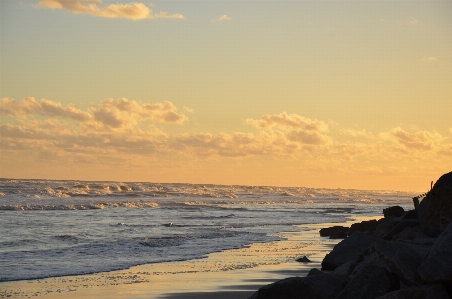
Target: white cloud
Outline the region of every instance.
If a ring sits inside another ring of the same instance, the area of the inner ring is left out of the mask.
[[[296,114],[287,114],[287,112],[281,112],[283,113],[270,115],[266,114],[257,120],[253,119],[246,119],[245,123],[253,126],[257,128],[270,129],[273,127],[288,128],[294,129],[295,128],[301,128],[310,131],[328,131],[328,126],[325,122],[316,120],[317,119],[312,120],[308,118],[303,117]]]
[[[420,60],[425,61],[437,61],[439,60],[435,57],[431,56],[432,57],[424,57]]]
[[[413,17],[411,17],[409,21],[411,25],[415,25],[419,23],[419,20]]]
[[[227,15],[225,14],[215,19],[212,19],[211,21],[212,23],[224,21],[228,21],[233,20]]]
[[[374,138],[374,135],[370,132],[369,132],[364,129],[359,130],[351,129],[341,129],[340,131],[340,135],[345,135],[355,137]]]
[[[431,150],[438,146],[445,138],[439,134],[435,132],[432,133],[427,131],[419,131],[415,133],[409,133],[405,131],[399,127],[397,127],[390,131],[390,134],[401,144],[410,149],[425,150]]]
[[[134,2],[123,4],[119,3],[106,5],[102,6],[102,0],[39,0],[39,6],[41,7],[53,9],[64,9],[77,14],[87,14],[99,17],[112,18],[123,18],[135,20],[148,19],[158,19],[165,18],[184,19],[183,15],[179,14],[169,14],[166,12],[162,12],[154,14],[151,9],[142,3]]]
[[[72,120],[79,124],[91,129],[104,130],[126,129],[135,126],[139,123],[149,120],[155,122],[173,124],[180,124],[189,119],[183,114],[176,113],[177,107],[168,101],[153,103],[142,103],[124,98],[116,100],[108,99],[101,101],[97,107],[91,107],[86,111],[82,111],[72,104],[64,106],[60,103],[45,99],[38,102],[34,98],[30,97],[19,101],[13,99],[5,98],[0,99],[0,115],[5,115],[20,118],[39,115],[42,116],[55,117],[68,120]]]

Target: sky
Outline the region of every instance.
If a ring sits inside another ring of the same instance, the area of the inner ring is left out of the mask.
[[[397,190],[424,192],[443,174],[452,171],[452,1],[324,0],[285,1],[165,0],[151,2],[139,0],[1,0],[0,6],[0,178],[20,178],[251,185]]]

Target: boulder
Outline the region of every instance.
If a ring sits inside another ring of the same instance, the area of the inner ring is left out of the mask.
[[[332,231],[330,235],[329,239],[343,239],[347,238],[348,235],[347,232],[341,231]]]
[[[437,239],[432,248],[428,256],[420,265],[417,271],[424,282],[430,283],[431,282],[445,282],[452,285],[452,224],[451,223],[441,234]]]
[[[386,218],[381,218],[381,219],[377,221],[376,231],[385,234],[391,230],[394,226],[393,221],[390,220]]]
[[[357,265],[357,263],[353,261],[350,261],[338,267],[334,270],[334,274],[345,275],[351,275],[353,271]]]
[[[398,206],[394,206],[387,208],[383,209],[383,213],[385,218],[390,217],[399,217],[403,215],[405,211],[404,210],[402,207]]]
[[[396,274],[405,285],[414,285],[421,284],[422,282],[418,273],[417,270],[422,261],[422,257],[415,251],[405,244],[398,242],[392,242],[383,240],[379,240],[372,246],[375,248],[375,252],[385,261],[390,271]]]
[[[375,242],[375,238],[373,236],[367,235],[359,231],[357,231],[336,245],[331,252],[326,255],[321,264],[322,266],[322,270],[334,270],[338,267],[350,261],[354,261],[361,253]]]
[[[375,298],[377,299],[449,299],[449,297],[445,287],[440,284],[429,284],[425,285],[415,286],[387,293],[386,295]]]
[[[311,262],[311,260],[310,260],[305,256],[301,257],[296,259],[297,262],[302,262],[306,263],[307,262]]]
[[[452,171],[440,177],[433,187],[419,205],[418,210],[419,218],[422,226],[435,227],[441,229],[445,229],[452,220]]]
[[[408,240],[413,240],[423,238],[429,238],[429,236],[428,235],[424,233],[423,229],[419,226],[417,227],[407,227],[405,228],[400,232],[393,236],[391,240],[393,241]]]
[[[304,277],[291,277],[260,288],[254,295],[248,298],[250,299],[310,299],[322,299],[335,298],[349,281],[349,277],[344,275],[324,274],[316,275]]]
[[[399,289],[399,279],[393,274],[387,271],[383,268],[369,264],[361,268],[361,270],[357,272],[343,290],[335,299],[372,299],[378,296],[380,296],[392,291]]]
[[[390,272],[389,268],[385,261],[379,256],[377,252],[373,251],[375,250],[370,248],[364,252],[357,260],[356,262],[358,263],[350,275],[353,276],[357,274],[362,268],[367,266],[370,265],[374,267],[379,267],[384,269]]]
[[[375,231],[376,228],[378,223],[377,220],[370,220],[368,221],[363,221],[359,223],[356,223],[352,224],[348,232],[348,235],[350,235],[357,231],[366,232],[371,232]]]
[[[389,231],[381,238],[387,240],[392,240],[393,237],[404,230],[405,228],[410,227],[415,227],[420,225],[420,224],[419,220],[405,220],[403,221],[402,221],[389,230]]]
[[[418,219],[418,214],[416,210],[410,210],[406,212],[402,215],[402,220],[411,219]]]
[[[325,273],[320,270],[316,268],[312,268],[308,273],[307,276],[310,276],[323,274]]]
[[[325,228],[320,229],[320,236],[324,237],[328,237],[331,236],[331,233],[336,232],[343,232],[347,233],[349,229],[349,227],[339,226],[335,226],[331,227]]]

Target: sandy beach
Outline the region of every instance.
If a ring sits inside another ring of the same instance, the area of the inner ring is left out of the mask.
[[[311,268],[320,268],[320,264],[323,258],[340,240],[331,240],[320,237],[318,232],[320,228],[336,225],[338,223],[325,223],[299,226],[297,231],[283,232],[279,234],[285,240],[272,242],[253,244],[248,247],[235,249],[212,253],[201,259],[175,262],[142,265],[123,270],[84,275],[59,277],[34,280],[29,280],[0,283],[0,298],[63,298],[136,298],[159,299],[206,298],[247,298],[251,295],[260,287],[280,279],[292,276],[305,276]],[[365,220],[382,218],[378,216],[352,217],[345,225]],[[295,261],[296,258],[304,255],[310,258],[311,263],[300,263]]]

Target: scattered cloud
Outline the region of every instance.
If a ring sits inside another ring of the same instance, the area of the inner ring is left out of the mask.
[[[409,21],[409,22],[411,25],[415,25],[419,23],[419,20],[413,17],[411,17]]]
[[[374,138],[374,135],[370,132],[369,132],[364,129],[359,130],[351,129],[341,129],[339,134],[340,136],[343,135],[355,137]]]
[[[228,21],[233,20],[227,15],[225,14],[215,19],[212,19],[211,22],[212,23],[224,21]]]
[[[415,133],[409,133],[405,131],[399,127],[397,127],[390,131],[390,133],[399,143],[404,145],[405,147],[410,149],[425,150],[432,150],[442,142],[442,141],[446,139],[439,134],[435,132],[432,133],[427,131],[419,131]]]
[[[118,3],[116,4],[102,5],[102,0],[39,0],[39,7],[42,7],[52,9],[64,9],[77,14],[87,14],[99,17],[112,18],[124,18],[133,20],[152,19],[162,19],[167,18],[178,19],[182,19],[185,17],[180,14],[169,14],[166,12],[153,13],[151,9],[143,3],[133,2],[124,4]]]
[[[294,114],[287,114],[287,112],[281,112],[283,113],[270,115],[266,114],[259,119],[246,119],[245,123],[253,126],[257,128],[270,129],[273,127],[288,128],[301,128],[310,131],[328,131],[328,126],[325,122],[316,120],[317,119],[312,120],[308,118]]]
[[[91,107],[86,111],[82,111],[72,104],[64,106],[60,103],[45,99],[37,101],[31,96],[20,101],[8,98],[4,98],[0,99],[0,115],[12,116],[23,119],[27,117],[38,116],[56,117],[62,119],[71,120],[90,129],[106,130],[125,129],[135,126],[139,123],[149,120],[154,122],[171,124],[172,123],[180,124],[189,119],[183,114],[176,113],[177,109],[172,103],[167,101],[155,103],[142,103],[124,98],[116,100],[108,99],[101,101],[98,106]]]
[[[193,113],[194,111],[194,109],[184,106],[183,105],[183,110],[189,113]]]
[[[289,113],[267,114],[257,119],[247,118],[244,123],[254,127],[253,132],[188,132],[180,134],[171,134],[164,131],[164,127],[156,127],[155,123],[174,124],[184,123],[187,119],[171,102],[144,103],[126,99],[105,99],[85,109],[45,99],[38,101],[30,97],[19,101],[8,98],[0,99],[0,115],[6,116],[0,126],[0,142],[3,161],[30,161],[34,163],[54,161],[55,165],[63,161],[74,164],[99,165],[108,169],[109,165],[127,164],[128,168],[146,169],[160,165],[164,170],[179,164],[182,171],[189,171],[183,164],[197,165],[210,162],[209,167],[218,167],[240,162],[244,165],[262,164],[262,171],[277,164],[309,171],[320,171],[329,169],[343,173],[350,172],[361,173],[367,169],[383,169],[397,166],[403,173],[412,169],[412,165],[443,165],[445,160],[451,161],[452,144],[439,133],[422,130],[406,131],[399,127],[378,134],[362,129],[341,128],[336,124]],[[335,138],[339,134],[355,138]],[[194,111],[187,107],[181,107],[185,112]],[[452,133],[452,128],[447,129]]]
[[[420,60],[423,61],[437,61],[439,60],[435,57],[431,56],[432,57],[424,57]]]

